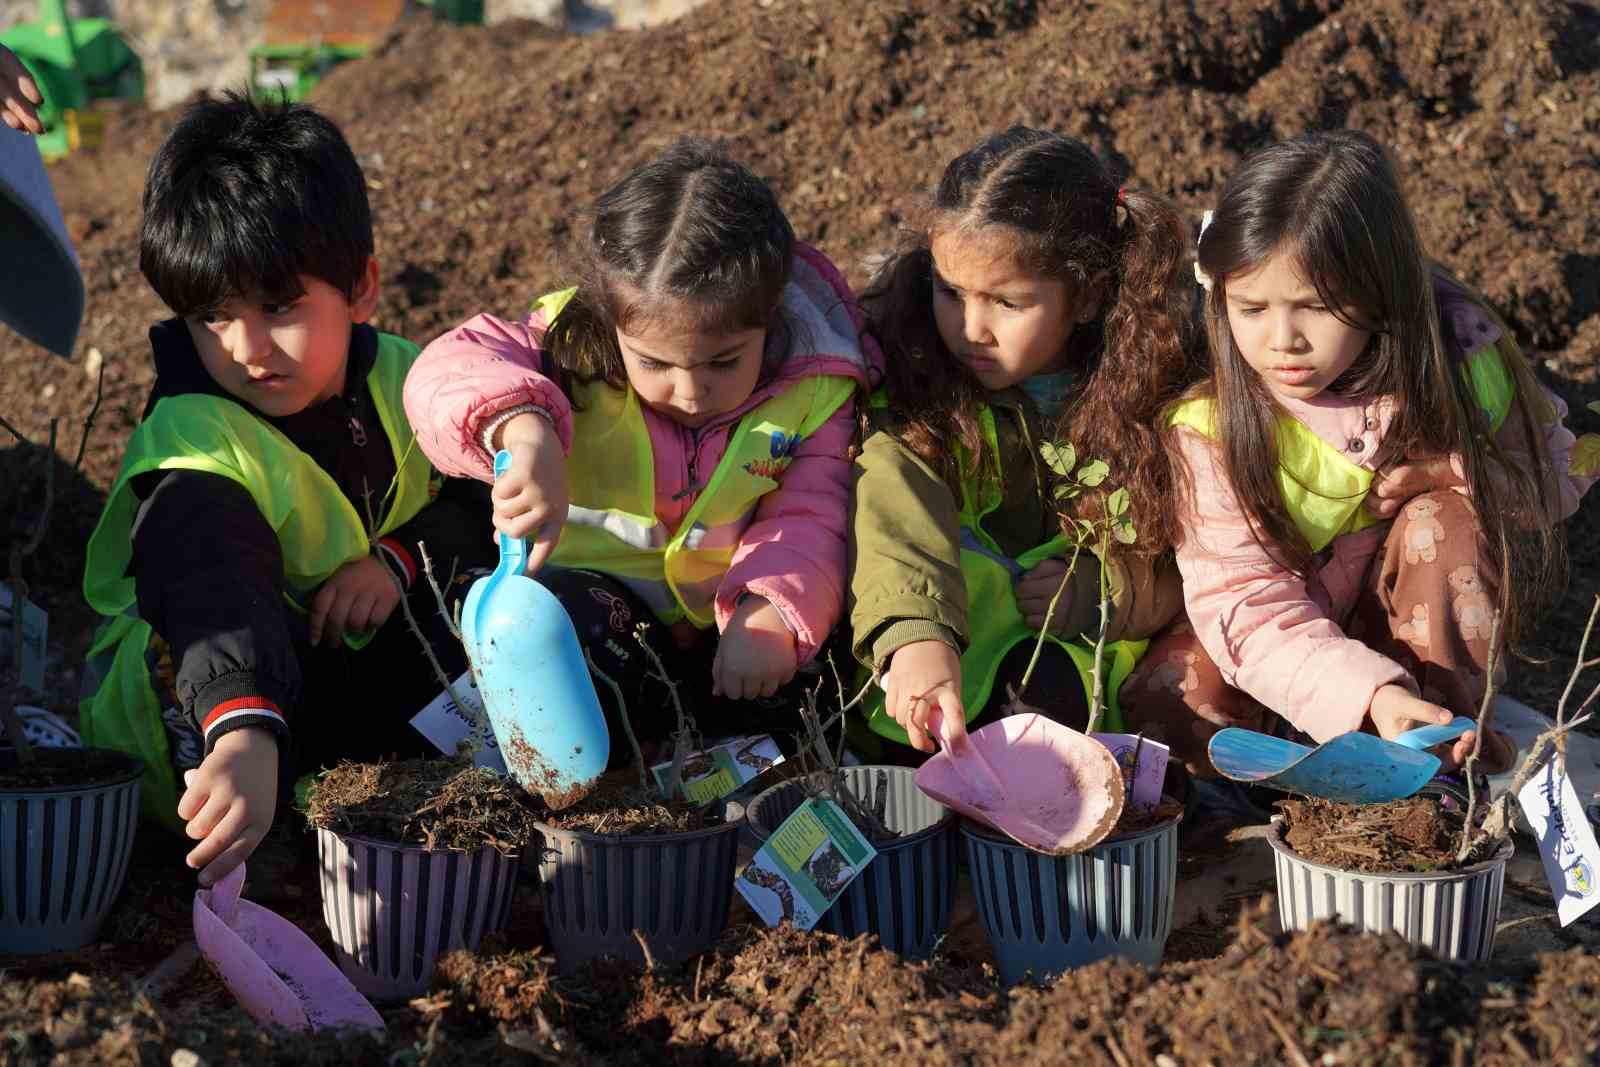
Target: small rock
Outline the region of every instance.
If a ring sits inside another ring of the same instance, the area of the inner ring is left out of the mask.
[[[170,1060],[171,1067],[204,1067],[205,1061],[195,1052],[188,1049],[181,1048],[174,1051]]]
[[[41,391],[41,395],[42,399],[47,400],[52,399],[58,389],[54,383],[50,383],[45,385]]]

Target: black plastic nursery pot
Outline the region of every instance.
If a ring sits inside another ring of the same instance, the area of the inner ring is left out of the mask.
[[[879,853],[822,916],[817,927],[847,937],[875,933],[883,947],[913,959],[927,958],[946,929],[956,881],[956,863],[952,831],[958,815],[921,792],[915,784],[914,770],[905,767],[872,765],[843,768],[846,785],[860,798],[871,797],[879,774],[887,774],[888,784],[884,823],[901,837],[873,845]],[[797,779],[776,784],[759,794],[750,804],[746,815],[754,835],[764,843],[806,799],[805,785]]]
[[[965,819],[959,824],[979,913],[994,950],[1001,981],[1010,986],[1030,973],[1039,980],[1110,957],[1122,957],[1152,967],[1160,964],[1172,926],[1175,889],[1178,815],[1149,828],[1105,841],[1076,855],[1054,856],[1034,851],[987,827]]]
[[[725,822],[698,830],[660,835],[609,835],[562,829],[538,822],[533,847],[539,848],[540,893],[549,943],[561,970],[570,971],[589,960],[608,954],[642,964],[674,965],[710,949],[725,928],[735,875],[739,822]],[[640,940],[649,947],[649,961]]]
[[[107,768],[93,783],[0,788],[0,954],[28,955],[79,949],[94,939],[124,885],[137,826],[139,785],[144,763],[130,754],[94,749],[48,750],[54,753],[92,756]],[[0,772],[16,768],[17,758],[13,751],[0,752]]]
[[[456,949],[476,949],[486,934],[504,929],[509,917],[520,859],[487,846],[468,852],[395,843],[318,828],[317,835],[324,918],[334,941],[338,965],[361,993],[374,1000],[400,1000],[423,994],[430,984],[436,959]]]
[[[1347,871],[1303,858],[1287,844],[1282,816],[1273,817],[1267,840],[1275,854],[1280,922],[1285,930],[1302,930],[1318,919],[1333,919],[1373,933],[1395,932],[1414,943],[1428,947],[1441,958],[1473,962],[1488,959],[1492,952],[1504,886],[1505,867],[1516,849],[1508,838],[1489,859],[1455,871],[1375,873]]]

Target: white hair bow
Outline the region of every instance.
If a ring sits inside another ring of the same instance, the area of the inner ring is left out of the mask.
[[[1194,265],[1194,273],[1197,283],[1208,292],[1212,290],[1214,282],[1213,278],[1201,268],[1198,257],[1199,245],[1206,230],[1212,223],[1214,212],[1208,209],[1203,214],[1196,246],[1196,259]]]

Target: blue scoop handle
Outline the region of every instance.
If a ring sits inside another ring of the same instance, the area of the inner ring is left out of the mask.
[[[1475,720],[1462,716],[1457,716],[1448,724],[1438,724],[1419,727],[1405,732],[1393,739],[1394,743],[1416,750],[1424,750],[1455,739],[1476,728]]]
[[[500,561],[497,571],[521,575],[525,570],[527,559],[527,546],[525,538],[514,538],[500,531],[496,536],[500,553]],[[493,463],[493,474],[496,481],[509,468],[511,461],[511,453],[507,450],[501,450],[496,453]]]

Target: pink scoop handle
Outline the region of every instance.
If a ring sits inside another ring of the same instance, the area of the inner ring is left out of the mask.
[[[964,727],[960,728],[937,707],[932,711],[938,718],[937,734],[948,755],[951,765],[971,790],[969,801],[981,811],[991,811],[1002,804],[1005,794],[1005,787],[984,753],[974,745]]]

